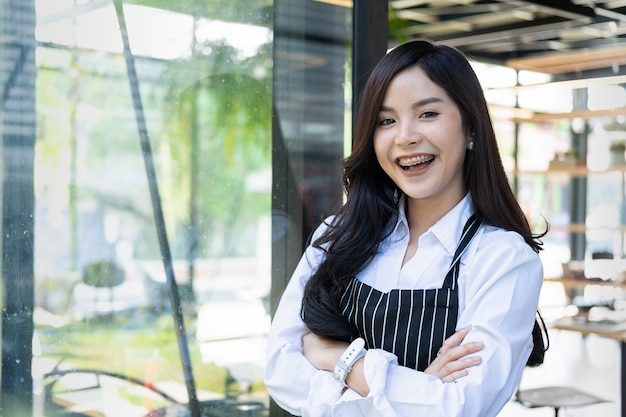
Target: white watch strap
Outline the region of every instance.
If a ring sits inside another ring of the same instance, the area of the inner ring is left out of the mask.
[[[355,362],[366,354],[366,350],[364,349],[365,343],[364,339],[358,338],[352,342],[337,361],[332,374],[335,379],[346,387],[345,380]]]

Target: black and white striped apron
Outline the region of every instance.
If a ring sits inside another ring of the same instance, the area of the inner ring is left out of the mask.
[[[377,290],[355,278],[350,281],[340,302],[342,313],[357,328],[360,335],[366,342],[366,348],[382,349],[395,354],[400,365],[423,371],[432,361],[446,338],[455,332],[458,314],[458,293],[457,282],[461,255],[482,223],[474,214],[465,224],[462,235],[442,287],[438,289],[392,289],[387,294]]]

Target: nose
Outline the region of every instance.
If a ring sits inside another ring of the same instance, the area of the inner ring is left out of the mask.
[[[414,145],[422,141],[422,134],[419,129],[417,125],[414,121],[408,121],[401,123],[400,128],[396,137],[396,144],[402,146]]]

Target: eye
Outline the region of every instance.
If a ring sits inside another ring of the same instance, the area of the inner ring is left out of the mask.
[[[379,119],[378,126],[387,126],[392,124],[395,122],[394,119],[390,118],[386,117],[388,118],[384,118],[380,120]]]
[[[427,118],[432,118],[436,117],[439,113],[438,113],[434,111],[424,111],[420,116],[420,118],[424,118],[429,119]]]

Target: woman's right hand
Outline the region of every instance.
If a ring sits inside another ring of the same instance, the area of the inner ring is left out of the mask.
[[[481,363],[481,358],[478,356],[469,356],[483,349],[483,344],[480,342],[471,342],[462,344],[462,342],[469,332],[472,326],[467,327],[459,330],[447,339],[444,342],[436,357],[424,372],[438,377],[444,382],[453,382],[462,377],[468,374],[468,369]]]
[[[302,341],[303,346],[302,351],[307,360],[316,368],[322,370],[332,371],[335,365],[336,361],[342,354],[348,346],[348,343],[329,339],[319,336],[313,333],[308,333],[303,336]]]

